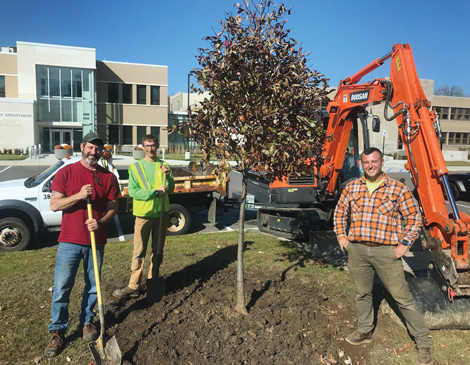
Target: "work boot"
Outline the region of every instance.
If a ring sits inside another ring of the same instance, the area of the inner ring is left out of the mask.
[[[131,289],[131,288],[127,286],[121,289],[118,289],[113,292],[113,296],[119,299],[131,297],[134,298],[139,296],[141,294],[140,293],[139,289]]]
[[[372,342],[372,332],[364,333],[358,332],[360,331],[356,331],[346,337],[345,340],[349,343],[353,345],[357,345],[364,344]]]
[[[62,349],[64,344],[64,333],[59,331],[50,331],[50,335],[51,337],[49,342],[46,348],[44,353],[46,357],[53,357],[58,355]]]
[[[418,364],[421,365],[432,365],[432,360],[431,349],[428,347],[419,347],[417,350],[417,354]]]
[[[82,329],[83,335],[83,339],[87,341],[93,341],[97,339],[98,337],[98,332],[93,324],[85,324],[87,325],[83,325],[83,331]]]

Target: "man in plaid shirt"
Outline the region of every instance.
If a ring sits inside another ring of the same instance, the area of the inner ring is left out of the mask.
[[[405,319],[408,330],[416,342],[418,350],[418,364],[432,364],[431,347],[428,329],[423,316],[416,306],[406,282],[401,259],[418,236],[422,225],[422,219],[419,207],[407,186],[393,179],[381,171],[384,164],[382,152],[376,148],[368,148],[360,155],[364,176],[348,184],[342,193],[334,215],[334,229],[342,251],[348,250],[348,268],[356,290],[356,303],[358,315],[358,330],[346,337],[346,341],[354,345],[358,345],[371,342],[374,326],[374,313],[372,291],[375,272],[378,275],[388,292],[392,295]]]

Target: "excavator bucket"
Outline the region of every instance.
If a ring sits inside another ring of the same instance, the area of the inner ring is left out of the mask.
[[[455,298],[451,301],[446,297],[447,295],[431,277],[419,277],[417,278],[410,278],[407,280],[412,294],[418,307],[424,315],[429,328],[432,329],[470,329],[470,298],[466,297],[459,297]]]

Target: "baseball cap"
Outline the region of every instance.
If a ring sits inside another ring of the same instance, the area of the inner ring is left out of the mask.
[[[93,144],[95,144],[103,146],[104,144],[102,139],[98,134],[90,132],[83,137],[82,143],[91,142],[97,142]]]

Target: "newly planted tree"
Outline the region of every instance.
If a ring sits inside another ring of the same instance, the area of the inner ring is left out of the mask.
[[[192,88],[194,92],[209,91],[211,96],[189,111],[189,123],[178,125],[178,131],[201,144],[206,151],[223,161],[228,157],[236,161],[242,176],[242,197],[239,220],[240,225],[238,247],[237,302],[236,308],[239,312],[246,313],[243,258],[244,244],[244,222],[248,175],[250,170],[266,174],[270,181],[290,175],[312,173],[312,164],[306,159],[313,156],[319,163],[325,137],[322,124],[318,117],[322,102],[327,102],[327,79],[321,74],[309,68],[307,59],[308,53],[303,53],[302,46],[289,36],[290,31],[286,27],[287,17],[291,11],[282,4],[278,5],[268,0],[262,0],[257,4],[251,4],[247,1],[235,5],[238,14],[227,13],[225,21],[219,21],[223,28],[217,33],[205,38],[210,47],[199,50],[198,60],[200,67],[192,72],[202,88]]]

